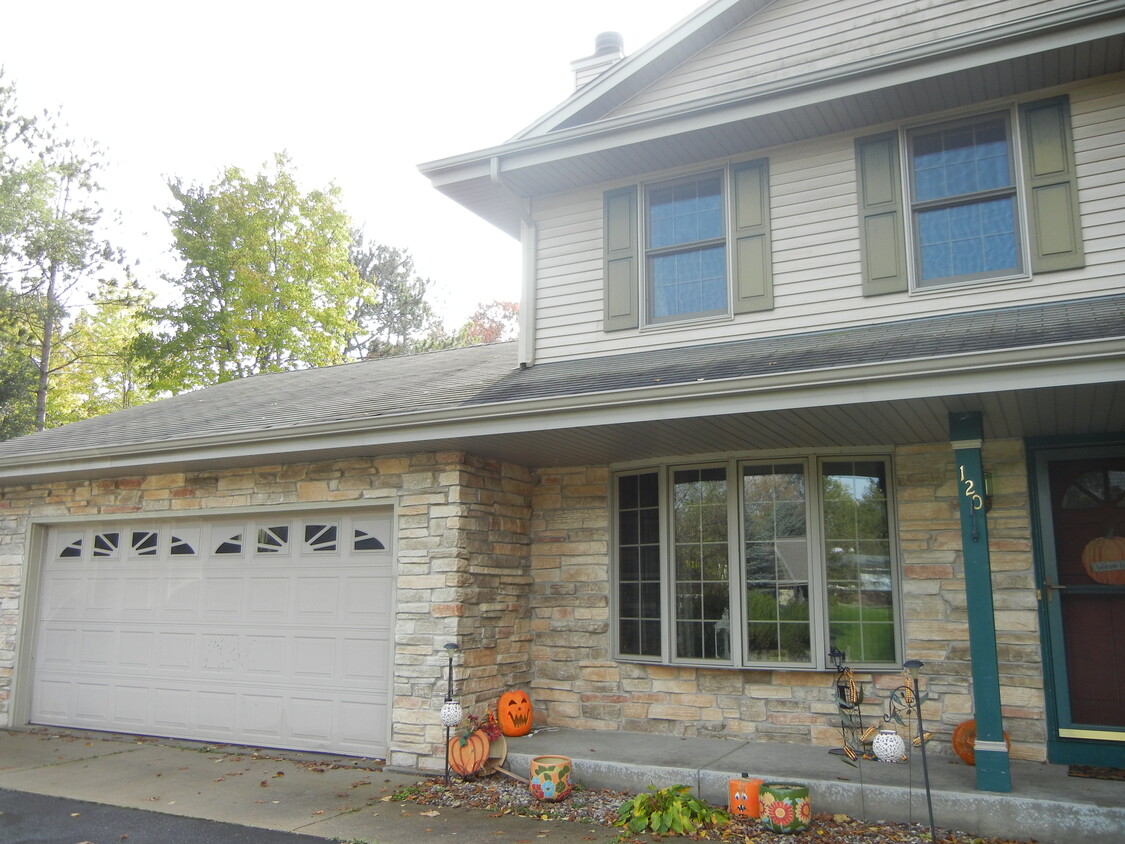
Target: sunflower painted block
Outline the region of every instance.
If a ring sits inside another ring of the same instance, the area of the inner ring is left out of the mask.
[[[808,786],[789,783],[765,783],[760,787],[759,794],[760,816],[763,827],[768,830],[780,833],[789,833],[800,832],[808,828],[811,821],[812,812]]]

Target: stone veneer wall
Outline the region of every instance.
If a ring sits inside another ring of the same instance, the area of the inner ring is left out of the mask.
[[[533,499],[531,568],[534,574],[532,657],[536,668],[531,690],[537,722],[567,727],[834,745],[840,742],[839,719],[829,691],[834,675],[826,672],[710,669],[617,663],[610,654],[609,569],[610,472],[603,466],[538,471]],[[923,713],[940,749],[946,750],[954,726],[973,716],[967,621],[954,457],[947,443],[898,448],[895,455],[896,489],[903,568],[903,595],[908,657],[924,660],[923,685],[931,692]],[[988,517],[1005,730],[1011,735],[1013,758],[1045,760],[1044,696],[1032,559],[1026,465],[1020,440],[984,443],[984,464],[994,477],[994,505]],[[901,683],[902,674],[859,675],[869,701],[863,708],[867,724],[883,714],[889,690]]]
[[[453,452],[114,478],[73,482],[66,481],[5,488],[0,503],[0,726],[11,725],[11,681],[16,655],[28,519],[144,513],[167,518],[194,515],[199,511],[218,516],[226,509],[359,501],[397,506],[397,613],[390,763],[403,766],[439,768],[443,763],[444,733],[437,714],[446,691],[446,659],[441,645],[454,640],[465,649],[457,692],[466,705],[491,703],[504,688],[528,685],[532,674],[529,659],[530,619],[527,599],[531,578],[527,567],[531,477],[526,469]]]

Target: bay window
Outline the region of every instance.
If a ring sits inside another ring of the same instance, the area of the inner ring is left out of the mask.
[[[896,552],[891,536],[891,504],[887,458],[811,457],[778,461],[743,461],[663,467],[621,473],[616,477],[615,608],[617,654],[621,659],[738,667],[824,668],[833,645],[847,653],[850,664],[874,667],[900,664]]]

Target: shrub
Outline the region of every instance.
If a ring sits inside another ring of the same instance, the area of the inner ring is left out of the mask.
[[[730,819],[725,811],[711,807],[704,801],[690,794],[689,785],[674,785],[661,789],[651,786],[648,791],[630,798],[621,805],[615,825],[623,827],[634,833],[650,832],[660,834],[670,833],[689,834],[704,826],[726,824]]]

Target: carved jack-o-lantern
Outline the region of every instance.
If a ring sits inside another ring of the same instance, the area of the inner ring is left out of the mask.
[[[531,732],[533,715],[531,703],[526,692],[519,690],[505,692],[500,696],[497,711],[497,715],[502,733],[506,736],[522,736]]]

